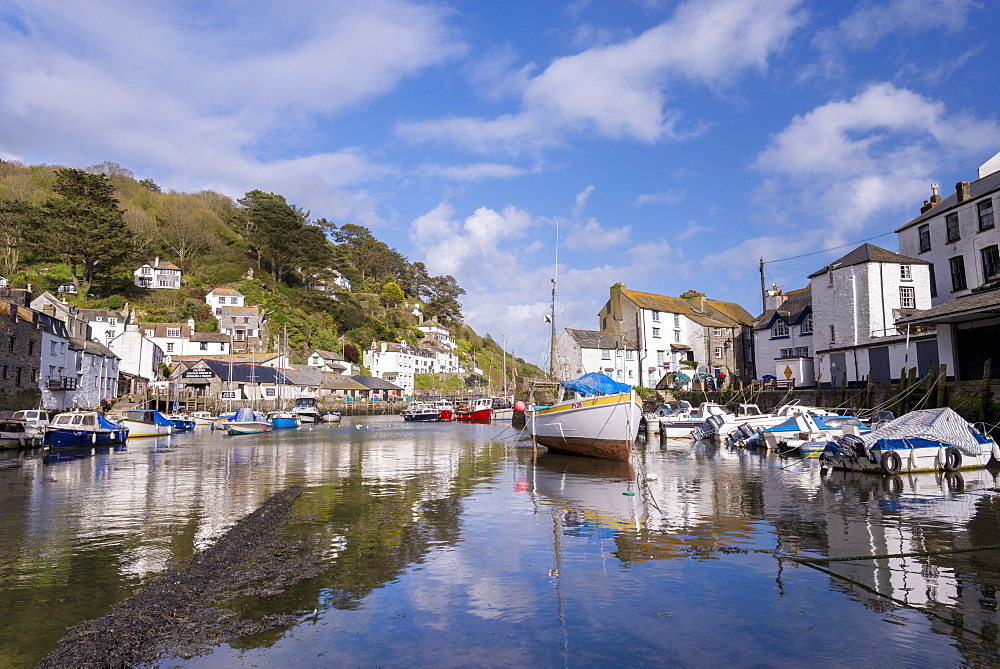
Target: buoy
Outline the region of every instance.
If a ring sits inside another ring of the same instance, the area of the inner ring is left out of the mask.
[[[647,480],[657,480],[658,477],[656,473],[652,472],[651,472],[646,475]]]
[[[526,408],[525,402],[519,400],[514,403],[513,407],[514,411],[519,412],[524,412]]]
[[[622,493],[625,496],[633,496],[636,494],[633,492],[627,491]]]

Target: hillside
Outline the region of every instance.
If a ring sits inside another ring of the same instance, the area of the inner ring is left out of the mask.
[[[422,262],[412,262],[359,225],[316,219],[278,194],[252,190],[237,201],[209,190],[196,193],[165,192],[150,179],[138,179],[127,169],[109,162],[81,170],[44,165],[30,166],[0,161],[0,273],[14,288],[31,285],[37,293],[71,282],[78,292],[67,300],[82,307],[121,309],[127,304],[146,322],[176,322],[194,318],[199,331],[217,331],[217,321],[203,298],[213,287],[232,286],[244,294],[248,305],[259,306],[269,323],[271,351],[277,346],[276,337],[287,330],[287,346],[292,362],[302,362],[312,349],[336,351],[351,361],[360,361],[360,352],[374,340],[418,342],[423,335],[414,327],[421,319],[437,318],[458,340],[462,362],[474,360],[487,378],[502,386],[503,353],[491,337],[481,337],[463,323],[459,297],[465,292],[451,276],[431,276]],[[185,284],[181,290],[149,290],[133,285],[133,269],[158,257],[181,268]],[[541,375],[537,367],[507,356],[508,376]],[[330,286],[338,274],[350,282],[351,290],[321,291],[307,286]]]

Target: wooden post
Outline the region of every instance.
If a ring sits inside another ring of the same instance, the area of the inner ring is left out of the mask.
[[[983,422],[987,421],[987,417],[990,401],[990,388],[991,358],[984,362],[983,377],[980,390],[980,399],[979,420]]]
[[[936,407],[943,407],[947,406],[946,401],[947,371],[947,364],[940,364],[939,372],[936,403]]]

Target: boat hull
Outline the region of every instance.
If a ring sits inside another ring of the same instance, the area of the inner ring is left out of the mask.
[[[528,429],[534,439],[552,451],[611,460],[628,460],[637,434],[642,412],[641,402],[630,392],[586,398],[578,401],[562,402],[549,407],[540,407],[530,412],[527,417]]]
[[[966,453],[961,453],[957,463],[952,454],[954,447],[944,443],[936,443],[920,446],[913,446],[911,441],[910,447],[901,444],[897,447],[872,449],[872,458],[860,457],[855,460],[830,465],[831,469],[882,474],[951,471],[975,469],[986,467],[993,453],[988,451],[978,455]],[[888,453],[892,453],[899,458],[898,470],[892,458]]]
[[[276,418],[278,417],[270,419],[274,429],[288,429],[300,427],[300,420],[294,417],[290,418]]]
[[[241,435],[265,433],[273,430],[274,426],[269,423],[255,422],[229,422],[224,426],[229,435]]]
[[[45,440],[48,445],[58,448],[67,448],[108,445],[125,443],[129,435],[129,430],[125,428],[117,430],[75,430],[58,428],[47,431]]]
[[[125,419],[120,422],[129,430],[129,436],[134,437],[141,437],[162,436],[172,434],[174,430],[173,425],[161,425],[150,422]]]
[[[320,421],[324,423],[337,423],[341,422],[342,418],[340,414],[335,412],[328,412],[320,415]]]
[[[462,422],[490,422],[492,417],[492,410],[487,408],[469,412],[465,412],[457,411],[455,414],[455,420]]]

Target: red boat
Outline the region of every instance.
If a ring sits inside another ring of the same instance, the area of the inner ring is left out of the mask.
[[[455,414],[454,407],[451,401],[447,400],[440,400],[434,403],[433,407],[438,410],[440,416],[439,420],[444,421],[449,421],[455,419]]]
[[[471,401],[469,406],[456,409],[455,414],[455,420],[465,422],[490,422],[492,417],[492,400],[489,398],[478,398]]]

